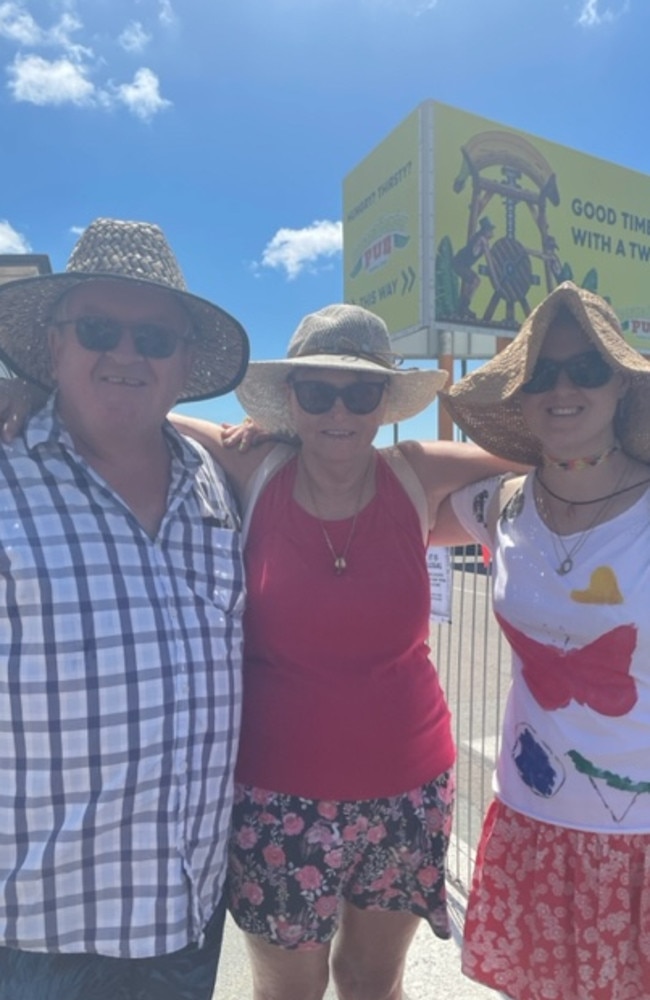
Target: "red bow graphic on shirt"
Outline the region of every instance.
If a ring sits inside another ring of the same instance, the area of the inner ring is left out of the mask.
[[[572,699],[582,705],[587,705],[600,714],[607,716],[621,716],[630,711],[638,700],[635,681],[629,674],[632,655],[636,647],[637,631],[634,625],[619,626],[580,649],[561,650],[554,646],[539,643],[516,629],[498,614],[497,619],[512,648],[522,660],[523,676],[530,692],[544,710],[554,710],[567,706]]]

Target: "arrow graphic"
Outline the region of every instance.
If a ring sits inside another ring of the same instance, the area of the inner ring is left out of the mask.
[[[401,294],[404,295],[411,291],[416,279],[416,273],[410,265],[407,270],[403,269],[401,273],[402,275],[402,283]]]

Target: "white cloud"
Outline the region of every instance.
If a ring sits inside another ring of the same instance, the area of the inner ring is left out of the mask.
[[[141,23],[137,21],[133,21],[123,30],[118,39],[119,43],[125,51],[137,53],[142,52],[151,39],[151,37],[144,29]]]
[[[159,79],[152,70],[144,67],[138,69],[131,83],[96,82],[100,70],[105,67],[105,60],[94,55],[93,50],[75,41],[73,36],[85,27],[74,13],[74,2],[58,0],[59,16],[55,24],[47,29],[40,26],[28,11],[22,0],[0,0],[0,37],[12,42],[18,50],[11,64],[7,67],[8,89],[16,101],[45,106],[70,105],[99,108],[109,111],[120,105],[143,121],[150,121],[153,116],[171,106],[172,102],[161,96]],[[129,53],[140,53],[152,39],[141,21],[132,19],[117,38],[121,47]],[[168,24],[176,21],[170,0],[157,0],[159,21]],[[23,49],[58,48],[57,58],[47,59]]]
[[[92,50],[78,43],[72,41],[71,35],[83,29],[83,24],[72,14],[64,13],[59,22],[48,31],[44,33],[44,44],[50,46],[58,46],[64,49],[68,56],[75,59],[80,59],[93,55]]]
[[[22,8],[20,4],[12,2],[2,2],[0,6],[0,36],[21,45],[36,45],[42,43],[43,33],[31,15]]]
[[[313,221],[310,226],[300,229],[280,228],[263,250],[262,266],[285,271],[289,280],[296,278],[305,268],[312,269],[321,259],[333,257],[341,253],[343,242],[342,221]]]
[[[160,23],[166,26],[171,26],[176,23],[177,19],[170,0],[160,0],[159,9],[159,19]]]
[[[7,220],[0,220],[0,253],[5,254],[12,254],[29,253],[31,250],[31,246],[22,234],[18,233],[10,224]]]
[[[172,102],[162,97],[159,88],[159,80],[155,73],[147,68],[140,68],[135,74],[132,84],[115,85],[114,90],[117,100],[124,104],[135,115],[144,121],[148,121],[157,113],[171,106]]]
[[[80,107],[92,103],[95,90],[93,83],[87,79],[86,69],[67,58],[50,61],[34,55],[24,56],[18,55],[7,71],[10,78],[9,87],[16,101],[42,105],[60,105],[70,103]]]
[[[72,40],[72,35],[82,29],[83,25],[74,14],[64,12],[58,21],[49,29],[42,28],[22,5],[14,0],[0,3],[0,36],[22,47],[61,47],[68,56],[76,59],[92,54],[90,50]]]
[[[585,27],[592,27],[613,21],[624,14],[629,10],[629,4],[628,0],[621,0],[616,8],[611,5],[603,7],[601,0],[583,0],[582,8],[578,17],[578,24]]]

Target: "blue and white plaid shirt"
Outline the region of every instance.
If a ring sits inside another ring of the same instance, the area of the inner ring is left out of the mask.
[[[174,951],[198,939],[220,897],[224,876],[240,715],[243,576],[239,536],[230,496],[209,455],[165,427],[173,462],[168,508],[155,539],[150,538],[121,500],[75,452],[50,403],[28,425],[24,438],[0,450],[0,943],[21,949],[56,952],[94,952],[121,957],[144,957]]]

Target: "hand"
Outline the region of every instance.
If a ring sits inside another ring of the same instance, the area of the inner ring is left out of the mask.
[[[44,400],[43,391],[35,386],[19,378],[0,378],[0,436],[4,442],[9,443],[20,433],[31,414],[41,406]]]
[[[250,417],[246,417],[241,424],[221,424],[223,445],[227,447],[236,448],[243,453],[251,448],[277,439],[277,436],[265,430],[253,421]]]

